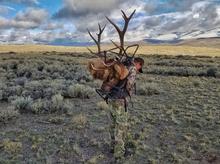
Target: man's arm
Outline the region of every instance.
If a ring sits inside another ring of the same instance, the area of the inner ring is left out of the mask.
[[[130,73],[128,77],[127,78],[127,83],[126,88],[129,93],[130,97],[133,93],[134,89],[135,80],[137,72],[137,71],[135,67],[131,67],[130,72],[129,70]]]

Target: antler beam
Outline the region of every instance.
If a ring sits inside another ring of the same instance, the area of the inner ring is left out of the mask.
[[[119,26],[112,21],[112,20],[107,17],[106,18],[115,28],[117,30],[120,40],[120,46],[118,46],[114,41],[113,44],[117,47],[121,47],[119,53],[119,55],[123,55],[123,52],[125,52],[124,43],[124,37],[128,27],[128,25],[130,21],[134,14],[135,14],[136,10],[135,9],[129,17],[128,17],[123,10],[121,10],[124,21],[125,21],[124,26],[122,30],[118,27]]]
[[[88,28],[87,30],[90,36],[96,44],[98,48],[98,53],[94,53],[91,49],[88,48],[89,51],[93,54],[97,54],[101,55],[101,36],[103,32],[105,29],[106,25],[103,27],[102,28],[100,24],[98,24],[99,28],[99,33],[97,33],[97,39],[95,38],[89,30]]]

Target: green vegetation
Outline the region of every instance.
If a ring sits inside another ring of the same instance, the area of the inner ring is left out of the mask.
[[[110,144],[108,106],[93,90],[101,85],[99,81],[94,81],[86,70],[86,62],[90,55],[86,53],[79,54],[73,53],[41,52],[41,53],[34,52],[30,54],[0,53],[0,163],[19,163],[23,161],[29,163],[113,163]],[[137,79],[137,94],[132,97],[133,106],[129,102],[129,128],[126,146],[126,163],[218,163],[220,159],[220,88],[220,58],[204,56],[177,56],[151,55],[144,56],[146,64],[144,68],[144,74],[140,74]]]

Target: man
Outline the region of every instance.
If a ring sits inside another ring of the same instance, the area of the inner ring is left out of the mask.
[[[110,109],[110,115],[111,123],[110,130],[111,140],[114,152],[114,156],[117,162],[124,158],[125,152],[125,143],[128,127],[128,113],[125,109],[124,102],[125,104],[124,99],[113,99],[109,101]],[[135,81],[136,75],[138,72],[143,73],[142,68],[144,64],[144,60],[140,57],[136,57],[132,63],[132,65],[128,67],[129,71],[129,75],[128,75],[125,87],[126,90],[130,96],[133,94]],[[127,103],[127,98],[126,101]]]

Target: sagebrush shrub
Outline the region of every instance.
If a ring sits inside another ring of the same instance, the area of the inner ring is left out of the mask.
[[[14,105],[16,111],[17,110],[21,113],[28,113],[32,112],[31,110],[31,106],[33,102],[33,99],[29,97],[18,97],[11,103]]]
[[[145,95],[147,96],[156,95],[160,93],[159,88],[159,86],[153,83],[147,83],[139,85],[137,89],[137,93],[140,95]]]
[[[61,109],[62,108],[64,99],[62,95],[58,94],[56,96],[55,94],[52,98],[51,103],[52,101],[51,107],[55,109]]]
[[[5,110],[0,110],[0,122],[6,123],[11,120],[17,118],[19,116],[19,112],[14,110],[13,108],[8,108]]]
[[[33,103],[31,109],[32,112],[36,114],[43,113],[46,106],[45,107],[45,102],[42,101],[42,99],[39,99]]]
[[[68,90],[68,93],[69,97],[76,98],[91,98],[94,94],[94,89],[93,89],[90,87],[86,85],[79,84],[75,84],[75,85],[70,86]]]
[[[109,108],[108,104],[104,101],[101,101],[96,104],[98,109],[103,110],[108,110]]]
[[[49,112],[52,113],[65,113],[72,108],[72,106],[68,101],[64,101],[64,97],[60,94],[57,94],[53,96],[51,100],[51,103],[49,108]]]
[[[83,114],[79,114],[77,115],[72,118],[72,122],[76,128],[81,129],[85,127],[87,123],[87,121],[88,121],[86,116]]]
[[[214,68],[209,68],[207,71],[207,76],[210,77],[216,77],[217,73],[217,68],[212,67]]]
[[[12,141],[8,139],[4,139],[1,143],[0,141],[0,145],[3,149],[4,150],[9,153],[11,154],[15,154],[20,152],[22,148],[22,144],[21,142],[13,141]]]

